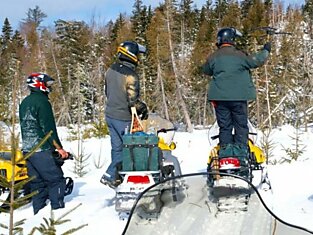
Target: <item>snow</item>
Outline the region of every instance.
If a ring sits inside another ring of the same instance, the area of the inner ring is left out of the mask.
[[[119,219],[114,207],[114,201],[115,191],[101,184],[99,180],[110,162],[110,137],[101,139],[91,138],[84,141],[82,147],[85,154],[90,155],[86,169],[87,173],[84,177],[79,178],[73,173],[74,161],[68,161],[64,164],[63,168],[65,175],[73,178],[75,183],[73,193],[65,198],[66,208],[54,211],[55,218],[75,208],[73,207],[81,205],[64,218],[72,221],[56,226],[58,235],[70,229],[85,224],[89,225],[74,233],[79,235],[92,234],[107,234],[109,230],[111,235],[121,234],[124,228],[126,222]],[[269,177],[272,185],[272,195],[269,191],[262,193],[264,199],[268,206],[273,209],[274,213],[282,219],[289,223],[304,227],[313,231],[313,158],[311,154],[313,151],[313,133],[311,128],[300,136],[306,147],[302,156],[296,161],[268,166]],[[209,152],[212,147],[208,137],[208,129],[203,130],[196,130],[192,133],[178,132],[175,134],[174,141],[178,147],[172,152],[180,161],[183,174],[205,171]],[[26,219],[24,226],[24,234],[29,234],[32,228],[36,226],[39,227],[40,223],[44,223],[43,218],[49,218],[51,211],[49,205],[42,209],[37,215],[33,215],[31,204],[29,204],[15,211],[15,221]],[[277,161],[286,155],[282,146],[286,147],[293,148],[294,142],[291,137],[294,132],[293,126],[285,126],[274,130],[271,135],[271,139],[275,141],[275,148],[273,151],[273,156]],[[66,128],[57,128],[61,137],[63,145],[66,150],[76,154],[78,146],[76,141],[67,141],[68,133]],[[8,214],[0,213],[0,222],[8,225],[9,218]],[[98,161],[100,156],[101,169],[96,168],[94,162]],[[0,227],[0,235],[6,232]],[[259,135],[257,144],[261,139]]]

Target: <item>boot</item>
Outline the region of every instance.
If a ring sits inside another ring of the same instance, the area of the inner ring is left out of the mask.
[[[234,156],[238,158],[240,161],[241,166],[247,166],[248,164],[247,165],[248,157],[248,147],[244,145],[240,144],[234,144],[233,146],[233,150]]]
[[[231,144],[223,144],[225,145],[221,145],[220,149],[218,154],[219,158],[231,157],[234,156],[233,147],[233,145]]]

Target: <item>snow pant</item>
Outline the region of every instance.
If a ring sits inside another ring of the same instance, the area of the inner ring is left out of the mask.
[[[51,204],[51,208],[54,209],[64,208],[64,195],[66,183],[63,174],[61,167],[56,164],[51,151],[44,151],[40,152],[35,152],[32,156],[27,159],[27,169],[29,177],[35,177],[30,182],[31,192],[35,191],[39,192],[32,197],[32,202],[34,214],[37,214],[39,210],[46,206],[46,200],[49,199]]]
[[[228,156],[232,155],[239,156],[247,156],[248,134],[249,134],[248,121],[247,105],[247,101],[215,101],[215,108],[217,121],[219,128],[219,140],[221,149],[220,150],[220,156]],[[232,132],[234,128],[234,135]]]
[[[111,142],[111,162],[109,166],[106,171],[110,181],[114,181],[118,179],[118,171],[121,166],[122,162],[122,158],[123,144],[122,137],[125,133],[125,130],[129,131],[130,125],[131,125],[131,121],[119,120],[111,118],[106,116],[106,120],[110,134]]]

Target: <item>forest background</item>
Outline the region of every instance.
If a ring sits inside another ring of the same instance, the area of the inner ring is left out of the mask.
[[[29,10],[21,21],[17,30],[13,30],[7,17],[3,23],[0,39],[0,120],[12,124],[12,103],[19,103],[28,93],[26,82],[27,75],[32,72],[45,72],[54,78],[57,82],[50,97],[57,121],[57,126],[69,126],[73,124],[94,124],[102,127],[104,123],[105,97],[103,92],[105,71],[116,58],[116,48],[124,40],[134,40],[147,47],[148,53],[140,58],[138,69],[141,86],[141,97],[148,105],[150,112],[155,112],[181,126],[190,133],[197,125],[206,126],[214,122],[214,112],[207,101],[209,78],[203,74],[201,68],[209,54],[216,50],[216,33],[222,27],[235,27],[244,34],[236,45],[248,53],[259,51],[268,40],[272,43],[271,55],[265,66],[252,71],[253,78],[257,91],[257,100],[249,103],[249,116],[253,124],[258,128],[271,128],[287,124],[306,127],[313,122],[312,90],[313,86],[313,0],[306,0],[302,6],[290,5],[284,8],[283,3],[270,0],[244,0],[239,2],[234,0],[209,0],[199,8],[195,7],[192,0],[166,0],[155,8],[143,4],[141,0],[134,0],[132,15],[120,14],[115,21],[110,21],[105,25],[97,23],[93,18],[88,24],[83,21],[68,21],[60,19],[56,21],[54,27],[44,27],[40,24],[48,15],[37,6]],[[263,27],[274,27],[277,34],[268,35]]]

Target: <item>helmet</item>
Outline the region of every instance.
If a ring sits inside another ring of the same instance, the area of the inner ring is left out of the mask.
[[[131,41],[126,41],[122,43],[121,43],[117,51],[117,55],[120,60],[124,60],[130,62],[134,64],[137,64],[138,62],[138,57],[139,53],[146,53],[146,48],[143,46],[135,42]]]
[[[218,31],[217,36],[217,42],[216,44],[218,47],[222,45],[223,44],[230,44],[234,45],[235,43],[235,38],[238,37],[242,36],[241,32],[240,32],[236,29],[232,27],[228,27],[230,28],[223,28]]]
[[[55,80],[46,74],[42,73],[31,73],[27,79],[27,83],[28,87],[32,90],[38,90],[43,92],[47,94],[51,92],[52,91],[51,86],[53,83],[54,81]]]

